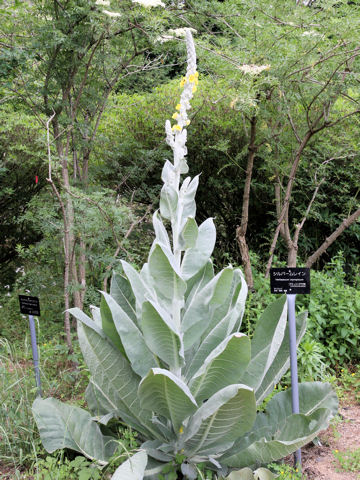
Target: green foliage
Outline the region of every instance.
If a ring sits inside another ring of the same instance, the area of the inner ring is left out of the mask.
[[[298,349],[299,376],[301,381],[318,380],[325,378],[334,368],[350,363],[357,363],[359,358],[360,310],[360,297],[358,288],[349,284],[346,278],[344,259],[341,252],[330,261],[325,270],[321,271],[311,271],[311,295],[298,296],[296,304],[299,312],[308,309],[309,313],[307,324],[307,332]],[[254,328],[254,319],[258,318],[265,305],[270,302],[273,296],[270,292],[269,283],[259,269],[258,257],[254,256],[254,291],[249,294],[244,322],[247,326],[247,333],[251,336]]]
[[[326,349],[321,343],[317,342],[311,338],[311,332],[302,339],[302,341],[298,350],[298,368],[301,381],[308,381],[323,380],[328,372],[329,368],[326,362],[327,362],[325,351]]]
[[[337,384],[337,391],[340,398],[348,398],[354,396],[356,400],[360,403],[360,367],[359,365],[354,369],[353,367],[350,371],[348,368],[343,368],[341,369]]]
[[[98,468],[86,459],[84,457],[78,456],[71,460],[60,455],[55,457],[48,456],[44,459],[41,459],[37,461],[36,467],[34,472],[30,472],[29,477],[34,473],[37,479],[42,480],[100,480],[101,474]]]
[[[311,277],[312,287],[309,304],[309,314],[308,329],[316,342],[323,344],[325,356],[332,367],[346,363],[358,362],[359,358],[360,318],[360,293],[358,289],[346,284],[344,280],[345,276],[342,255],[333,258],[325,272],[313,272]]]
[[[353,450],[347,450],[343,452],[336,450],[333,453],[341,468],[337,470],[339,471],[356,472],[360,472],[360,448]]]
[[[0,181],[1,185],[0,198],[0,222],[2,227],[0,233],[0,242],[2,246],[0,254],[0,285],[11,284],[14,280],[14,271],[18,265],[16,261],[16,245],[21,242],[26,247],[38,239],[41,234],[29,222],[17,220],[27,211],[30,200],[40,193],[45,183],[45,176],[42,175],[44,142],[35,118],[16,105],[6,103],[0,105]],[[39,176],[39,183],[35,184],[35,176]]]
[[[267,466],[273,471],[273,472],[277,474],[277,478],[280,480],[300,480],[308,477],[302,475],[300,470],[298,469],[300,468],[294,468],[284,463],[276,464],[278,463],[273,463]]]

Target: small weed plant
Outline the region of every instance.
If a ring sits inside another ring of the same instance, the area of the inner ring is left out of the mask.
[[[78,456],[72,460],[65,458],[59,457],[48,456],[44,459],[38,461],[34,470],[35,478],[38,480],[101,480],[101,471],[89,461],[82,456]],[[32,475],[27,478],[33,478]]]
[[[307,477],[302,474],[299,468],[294,468],[286,464],[280,463],[282,464],[273,463],[269,465],[268,464],[269,469],[274,472],[277,476],[278,480],[305,480]]]
[[[360,447],[355,450],[347,450],[343,452],[336,450],[333,453],[340,466],[339,471],[343,470],[344,471],[360,473]]]

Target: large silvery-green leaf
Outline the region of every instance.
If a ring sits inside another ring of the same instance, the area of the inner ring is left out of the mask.
[[[127,356],[130,361],[134,371],[141,376],[145,376],[150,369],[156,365],[155,358],[147,346],[140,330],[111,296],[104,292],[102,292],[106,302],[111,312],[114,324],[121,340]]]
[[[166,417],[171,421],[176,433],[178,434],[184,420],[192,414],[197,409],[197,404],[190,391],[184,382],[172,373],[164,369],[154,368],[148,374],[141,382],[138,390],[141,406],[142,408],[149,410]]]
[[[203,335],[203,339],[200,345],[188,360],[185,375],[188,380],[193,376],[203,363],[208,355],[212,351],[227,337],[233,332],[237,331],[236,326],[241,324],[241,322],[245,307],[245,302],[247,294],[247,286],[243,278],[242,274],[235,270],[233,284],[237,287],[232,289],[231,293],[235,296],[235,303],[228,301],[228,306],[225,312],[224,318],[220,319],[208,333]],[[240,277],[240,282],[238,281]]]
[[[253,472],[250,468],[246,467],[245,468],[231,472],[224,480],[275,480],[276,476],[269,470],[264,468],[260,468]]]
[[[124,356],[126,356],[126,354],[122,343],[116,328],[114,324],[111,311],[107,303],[102,296],[100,306],[100,312],[101,318],[102,328],[105,333]]]
[[[142,480],[144,476],[145,469],[147,464],[147,455],[145,451],[140,451],[135,454],[121,465],[116,470],[110,480]]]
[[[263,463],[270,463],[291,453],[309,442],[322,430],[326,429],[331,418],[336,414],[338,402],[337,397],[330,385],[319,382],[311,382],[299,384],[300,414],[291,414],[291,390],[281,392],[273,397],[267,406],[266,413],[259,413],[251,433],[235,442],[234,446],[222,457],[221,461],[230,466],[238,468]]]
[[[105,397],[101,390],[97,387],[96,383],[92,383],[92,379],[91,377],[85,392],[85,398],[88,408],[93,415],[98,419],[110,414],[111,413],[116,416],[120,416],[119,408],[114,408],[114,403],[109,399]]]
[[[106,335],[102,328],[98,325],[98,323],[93,320],[89,317],[81,310],[79,308],[75,307],[68,310],[71,315],[72,315],[83,324],[86,325],[93,330],[98,333],[101,337],[110,339]]]
[[[227,318],[229,322],[228,325],[227,335],[239,331],[245,309],[245,304],[248,288],[242,273],[240,269],[234,269],[234,274],[230,291],[228,296],[222,304],[213,309],[207,323],[207,328],[203,335],[203,339],[217,326],[221,323],[224,318]]]
[[[41,399],[37,398],[34,402],[32,408],[44,448],[50,453],[58,449],[67,448],[74,450],[81,453],[92,460],[98,460],[101,464],[106,464],[117,448],[117,443],[113,437],[105,436],[101,433],[99,426],[91,419],[91,415],[81,408],[65,404],[53,398]]]
[[[227,338],[211,352],[202,365],[192,378],[190,385],[190,389],[198,403],[208,398],[221,389],[229,385],[238,383],[250,360],[251,352],[251,347],[249,338],[242,333],[236,333]]]
[[[206,336],[187,363],[185,373],[185,378],[189,381],[204,363],[205,359],[208,357],[209,353],[213,351],[228,335],[231,330],[229,326],[231,319],[227,316]]]
[[[171,220],[175,218],[176,209],[178,204],[178,194],[176,190],[172,186],[168,184],[164,184],[161,191],[160,198],[160,210],[162,217]]]
[[[186,303],[182,320],[182,330],[184,334],[184,348],[186,350],[199,340],[201,336],[207,328],[207,322],[209,315],[210,307],[221,304],[228,296],[231,286],[233,275],[233,269],[230,266],[222,271],[217,275],[200,290],[193,295],[190,300]]]
[[[188,217],[192,217],[195,218],[196,211],[196,207],[195,196],[198,186],[199,180],[199,175],[196,175],[191,181],[190,177],[185,178],[180,189],[179,196],[182,203],[182,216],[180,224],[182,229],[186,222]]]
[[[157,438],[161,438],[161,435],[149,419],[148,414],[142,411],[137,395],[137,392],[140,379],[133,371],[128,361],[113,347],[104,339],[99,336],[96,332],[86,326],[79,325],[78,330],[79,343],[85,360],[92,375],[87,394],[89,398],[92,411],[98,415],[114,412],[118,416],[124,419],[134,428],[147,435],[153,435]]]
[[[256,414],[256,408],[255,397],[253,391],[245,385],[230,385],[217,392],[206,402],[199,408],[189,421],[187,426],[184,432],[185,450],[189,456],[200,454],[215,447],[221,452],[221,445],[233,441],[250,430],[255,420]]]
[[[171,250],[171,247],[169,237],[165,227],[161,219],[158,214],[158,210],[157,212],[156,210],[153,216],[153,225],[155,233],[156,238],[156,242],[165,246],[166,249]]]
[[[122,260],[121,263],[124,271],[130,283],[133,292],[135,296],[137,305],[141,309],[142,304],[146,300],[145,295],[151,298],[155,296],[153,291],[152,286],[144,282],[139,273],[129,264],[126,261]]]
[[[111,280],[110,293],[112,297],[121,307],[129,317],[132,321],[137,322],[135,303],[135,299],[129,280],[123,276],[118,274],[114,273]]]
[[[100,308],[93,305],[90,305],[90,308],[93,320],[96,325],[101,329],[102,329],[102,322],[101,317]]]
[[[181,268],[182,276],[185,280],[193,276],[202,268],[206,265],[213,251],[216,238],[216,230],[212,219],[210,218],[202,223],[199,227],[195,245],[193,247],[186,250],[182,261]]]
[[[162,360],[168,364],[170,368],[174,368],[178,369],[184,362],[184,355],[182,341],[180,335],[175,326],[169,314],[158,305],[151,302],[146,302],[143,304],[142,317],[142,321],[141,325],[145,341],[151,351],[157,355]]]
[[[165,251],[163,247],[159,244],[156,244],[150,255],[148,264],[149,266],[149,271],[155,282],[155,287],[157,291],[161,292],[162,295],[169,299],[174,299],[181,300],[183,297],[186,290],[186,284],[181,277],[181,275],[176,266],[171,252]]]
[[[180,241],[182,250],[195,247],[198,236],[199,230],[196,222],[194,218],[192,217],[188,217],[185,225],[181,233],[180,237]]]
[[[283,296],[267,307],[259,319],[255,329],[254,335],[251,343],[252,357],[246,372],[241,381],[255,389],[260,385],[268,370],[271,366],[278,352],[283,341],[287,322],[287,310],[286,297]]]
[[[214,278],[214,270],[212,260],[211,262],[211,258],[204,267],[192,278],[187,280],[187,288],[185,296],[186,300],[185,309],[187,309],[192,300],[202,289],[206,285]]]
[[[280,348],[277,354],[262,381],[257,387],[255,391],[256,400],[258,405],[273,391],[274,387],[286,372],[290,365],[290,361],[289,357],[290,353],[289,340],[289,330],[287,324],[284,337]],[[307,312],[301,312],[296,318],[297,346],[299,344],[305,332],[306,326]]]

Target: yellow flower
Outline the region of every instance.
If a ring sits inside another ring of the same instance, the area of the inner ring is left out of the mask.
[[[172,116],[172,118],[176,120],[178,116],[178,112],[175,112]]]
[[[187,80],[186,81],[186,77],[184,77],[181,79],[180,86],[181,87],[183,87],[185,84]]]
[[[193,86],[192,91],[194,94],[197,90],[197,87],[195,86]]]
[[[173,132],[174,130],[181,131],[182,127],[179,125],[174,125],[172,128]]]
[[[285,386],[285,389],[287,389],[287,386]]]
[[[179,432],[181,434],[183,434],[184,429],[183,426],[181,426]]]
[[[191,74],[189,77],[189,81],[190,83],[194,83],[196,78],[194,74]]]
[[[191,123],[190,120],[187,120],[186,123],[187,126]]]
[[[351,376],[354,376],[355,374],[356,373],[352,373]]]
[[[337,450],[336,448],[335,453],[338,453],[338,449]]]
[[[197,79],[199,76],[199,74],[196,70],[195,74],[194,74]]]
[[[180,110],[181,108],[181,104],[177,104],[176,106],[176,110]]]

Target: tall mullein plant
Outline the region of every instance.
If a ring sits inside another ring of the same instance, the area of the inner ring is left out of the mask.
[[[223,475],[230,471],[230,478],[251,478],[247,467],[265,464],[286,456],[310,441],[327,425],[337,409],[337,399],[329,384],[305,383],[300,385],[300,414],[291,414],[291,391],[278,393],[268,402],[264,414],[256,411],[289,367],[289,340],[285,298],[280,298],[268,307],[258,320],[252,340],[240,332],[247,293],[247,287],[240,269],[229,266],[215,275],[211,255],[215,244],[216,230],[211,217],[198,226],[195,218],[198,177],[181,179],[181,175],[188,173],[186,139],[190,101],[198,83],[194,43],[189,30],[186,35],[188,66],[186,75],[180,83],[183,88],[180,101],[173,116],[174,123],[166,122],[167,141],[173,152],[173,162],[166,161],[162,173],[163,185],[160,198],[160,210],[153,215],[155,237],[147,261],[139,272],[127,262],[122,261],[122,273],[113,275],[110,294],[103,292],[100,308],[92,307],[92,319],[79,309],[72,309],[71,313],[78,319],[78,335],[80,346],[91,376],[86,392],[86,400],[89,412],[51,398],[35,400],[33,410],[44,447],[49,452],[66,447],[77,451],[105,466],[119,445],[109,424],[120,419],[137,431],[142,442],[141,450],[119,467],[112,478],[120,480],[158,479],[166,464],[177,464],[185,479],[197,479],[197,464],[205,462],[207,467]],[[305,333],[306,315],[302,313],[297,319],[297,342]],[[270,478],[268,473],[258,468],[256,478]]]

